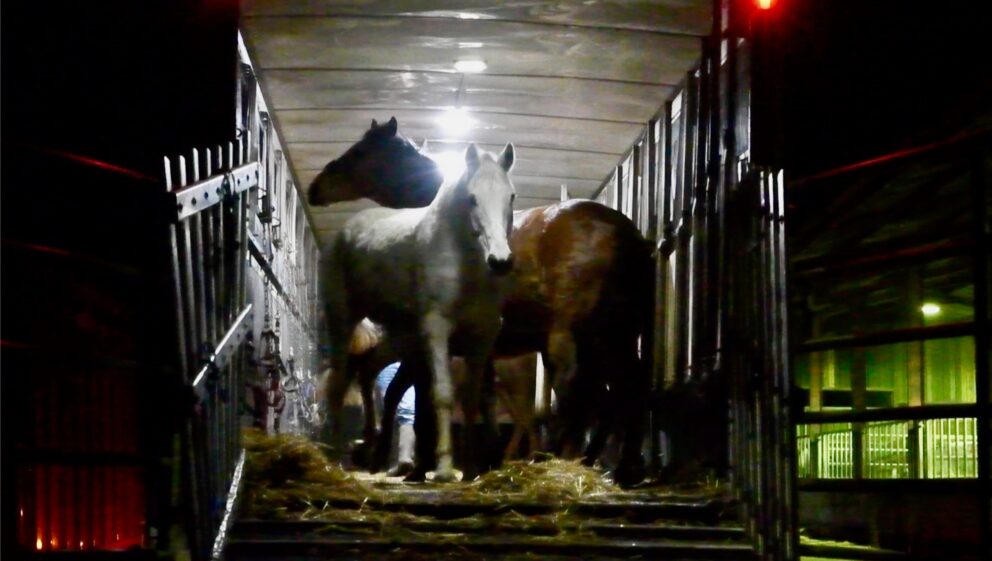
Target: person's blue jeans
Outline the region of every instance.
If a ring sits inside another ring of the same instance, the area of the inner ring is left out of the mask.
[[[401,364],[397,362],[389,365],[382,370],[378,375],[375,382],[374,393],[375,406],[377,410],[378,416],[381,420],[384,407],[384,398],[389,385],[394,378]],[[411,386],[403,395],[398,405],[396,415],[396,422],[400,425],[413,425],[415,417],[415,389]]]

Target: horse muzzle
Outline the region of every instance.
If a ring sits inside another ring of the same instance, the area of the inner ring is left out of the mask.
[[[512,271],[514,258],[512,253],[505,258],[499,258],[494,255],[489,255],[487,259],[487,264],[492,272],[497,275],[504,275]]]

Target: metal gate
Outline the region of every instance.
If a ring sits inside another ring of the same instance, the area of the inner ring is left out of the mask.
[[[316,271],[318,252],[312,228],[281,149],[280,140],[269,118],[243,42],[240,47],[241,68],[239,122],[240,139],[214,149],[192,150],[188,160],[183,156],[164,160],[165,189],[174,199],[175,214],[170,229],[171,265],[175,307],[177,356],[184,380],[193,393],[193,413],[181,432],[182,492],[189,549],[195,559],[217,558],[222,550],[226,531],[234,514],[244,459],[240,438],[250,410],[269,419],[268,430],[314,434],[320,419],[313,405],[313,390],[319,365],[316,331]],[[263,386],[276,379],[287,398],[287,407],[280,411],[270,410],[267,403],[246,404],[249,388]]]
[[[775,122],[756,122],[755,95],[768,105],[767,91],[753,92],[755,26],[761,26],[760,16],[745,3],[714,1],[714,28],[710,37],[703,39],[703,58],[644,131],[598,194],[596,199],[625,213],[657,247],[655,313],[650,340],[641,349],[652,365],[656,400],[652,412],[652,464],[657,472],[670,473],[677,464],[698,473],[709,471],[728,475],[741,506],[742,523],[764,559],[798,559],[793,439],[789,411],[790,374],[787,336],[784,177],[779,168],[754,165],[755,154],[767,158]],[[763,70],[774,64],[770,61],[759,61]]]

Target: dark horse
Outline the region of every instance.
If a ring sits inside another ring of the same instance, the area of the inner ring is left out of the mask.
[[[613,432],[623,436],[621,459],[614,476],[621,483],[634,483],[643,478],[642,444],[649,388],[648,373],[638,354],[638,340],[651,312],[650,282],[653,273],[651,248],[631,221],[613,209],[591,201],[577,200],[515,212],[510,242],[515,261],[503,307],[503,324],[494,352],[499,357],[539,351],[558,398],[558,412],[553,421],[557,451],[569,455],[577,449],[586,428],[598,420],[597,431],[583,458],[589,464],[597,459],[607,436]],[[396,133],[395,118],[386,125],[372,127],[359,142],[316,177],[309,190],[310,204],[325,204],[365,197],[387,206],[418,207],[431,199],[439,186],[434,161],[419,153],[408,140]],[[413,380],[410,370],[402,367],[386,396],[385,415],[392,415],[400,396]],[[378,451],[389,450],[390,431],[381,431]],[[393,170],[406,170],[408,181],[394,174]],[[418,437],[418,454],[431,450],[421,444]],[[383,418],[383,426],[390,426],[391,416]]]

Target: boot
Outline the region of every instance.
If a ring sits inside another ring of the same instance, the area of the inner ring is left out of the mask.
[[[398,446],[397,465],[386,475],[393,476],[404,476],[411,472],[414,466],[414,457],[415,435],[413,424],[401,424],[398,428]]]

